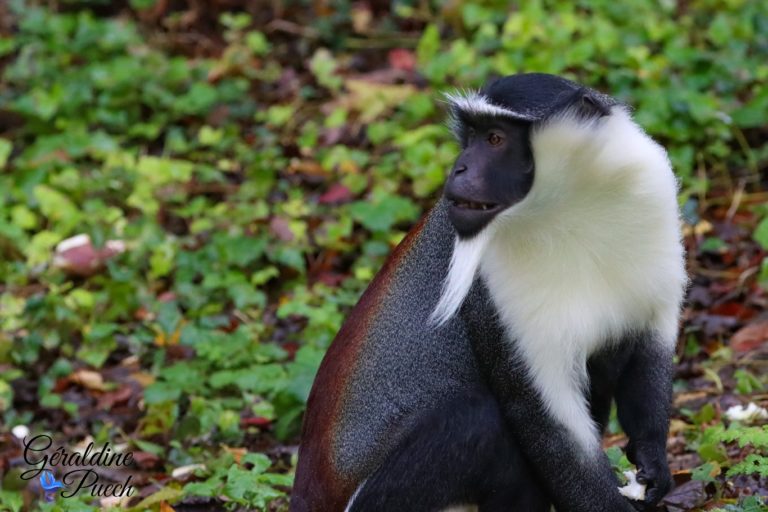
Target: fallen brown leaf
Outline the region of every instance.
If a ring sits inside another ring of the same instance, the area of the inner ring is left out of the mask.
[[[731,339],[730,346],[735,352],[746,352],[754,350],[758,348],[768,340],[768,320],[763,319],[751,323],[742,328],[735,333]]]
[[[322,204],[336,204],[350,201],[352,198],[352,193],[347,187],[339,183],[333,183],[328,189],[328,190],[319,197],[318,202]]]
[[[100,396],[97,405],[98,408],[109,410],[116,404],[125,402],[129,400],[133,391],[129,385],[124,385],[114,391],[107,392]]]
[[[273,217],[270,221],[270,232],[282,241],[286,242],[293,241],[294,235],[290,228],[289,222],[285,219],[280,217]]]
[[[397,69],[412,71],[416,68],[417,60],[413,51],[401,48],[397,48],[389,51],[388,56],[388,60],[391,67]]]
[[[81,369],[72,374],[69,378],[72,383],[78,384],[90,390],[105,391],[106,389],[102,375],[97,372],[89,370]]]
[[[93,246],[90,237],[86,234],[81,234],[62,241],[56,246],[52,263],[54,267],[60,269],[69,274],[85,277],[91,276],[101,270],[108,259],[126,250],[125,242],[118,240],[110,240],[102,247],[98,249]]]
[[[143,469],[151,469],[157,466],[161,459],[156,455],[152,453],[139,451],[133,451],[133,459],[138,466]]]
[[[684,511],[691,510],[703,504],[706,500],[706,493],[703,482],[692,480],[675,488],[663,499],[661,503],[666,506],[671,511]]]

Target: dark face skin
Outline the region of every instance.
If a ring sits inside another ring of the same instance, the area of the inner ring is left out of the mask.
[[[473,117],[461,116],[462,129],[460,135],[463,148],[446,183],[444,194],[450,204],[449,216],[460,238],[471,238],[482,230],[499,213],[523,199],[532,187],[534,176],[534,163],[530,145],[530,123],[497,117]]]

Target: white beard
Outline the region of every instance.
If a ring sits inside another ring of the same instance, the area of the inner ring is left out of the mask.
[[[453,317],[461,306],[470,289],[480,265],[483,254],[491,238],[490,226],[472,238],[464,240],[457,237],[454,248],[448,274],[444,282],[440,299],[430,318],[430,322],[440,326]]]

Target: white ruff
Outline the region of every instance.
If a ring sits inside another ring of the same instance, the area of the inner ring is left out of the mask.
[[[493,233],[480,252],[480,270],[501,318],[548,411],[568,429],[587,453],[599,453],[599,438],[586,401],[585,388],[588,384],[586,361],[591,353],[632,331],[654,332],[659,343],[675,344],[680,306],[686,281],[676,196],[677,185],[664,150],[642,131],[623,108],[614,107],[610,115],[588,124],[566,114],[533,129],[531,140],[536,167],[533,187],[526,198],[498,216],[486,230]],[[464,267],[453,260],[441,304],[451,305],[440,310],[440,319],[457,310],[466,294],[465,286],[451,285],[455,281],[465,282],[475,265]]]
[[[432,324],[441,325],[447,321],[458,311],[471,287],[480,264],[483,253],[491,237],[492,229],[485,229],[473,238],[466,240],[457,239],[454,248],[448,274],[444,283],[440,299],[429,319]]]

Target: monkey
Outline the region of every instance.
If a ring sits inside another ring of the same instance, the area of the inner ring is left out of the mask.
[[[290,507],[293,512],[422,511],[462,510],[497,511],[619,512],[651,509],[673,486],[665,452],[672,397],[673,360],[681,305],[687,281],[677,202],[677,182],[665,150],[633,121],[629,107],[609,96],[552,74],[528,73],[502,77],[479,90],[446,95],[450,124],[462,150],[448,176],[440,199],[394,250],[353,309],[323,359],[308,398]],[[638,480],[648,486],[644,502],[624,498],[600,442],[615,401],[619,421],[628,437],[627,456],[638,467]]]

